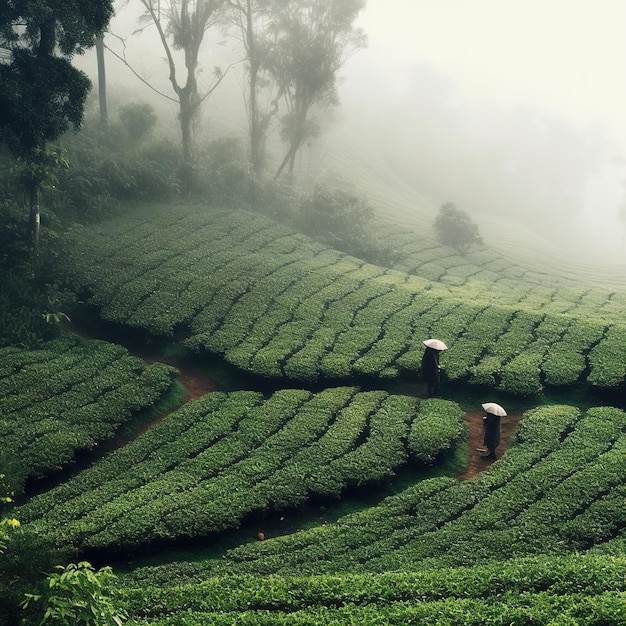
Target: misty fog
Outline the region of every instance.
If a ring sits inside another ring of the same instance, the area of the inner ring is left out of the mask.
[[[369,46],[352,57],[342,70],[341,105],[331,114],[322,137],[299,158],[309,175],[334,170],[365,193],[382,214],[423,228],[431,225],[440,205],[450,200],[467,212],[479,225],[486,242],[513,254],[533,248],[549,257],[559,255],[569,261],[624,265],[624,224],[618,213],[626,195],[626,85],[619,60],[626,58],[626,46],[619,27],[626,17],[626,4],[617,0],[440,0],[370,0],[358,23],[369,37]],[[166,95],[173,96],[158,38],[149,27],[137,35],[138,2],[132,2],[113,19],[110,31],[124,38],[127,58],[136,70]],[[235,65],[204,107],[203,135],[210,139],[224,134],[245,135],[246,123],[241,97],[242,68]],[[110,93],[152,103],[165,125],[176,126],[177,106],[141,84],[123,64],[109,53],[107,57],[107,77]],[[224,68],[238,57],[233,45],[214,35],[203,48],[201,84],[210,85],[215,64]],[[91,51],[76,63],[95,79],[95,55]],[[121,52],[123,47],[120,40],[107,34],[107,45]]]

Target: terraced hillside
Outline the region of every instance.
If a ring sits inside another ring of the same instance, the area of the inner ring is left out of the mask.
[[[626,375],[626,328],[623,317],[626,293],[595,288],[569,280],[555,283],[547,274],[527,272],[486,249],[461,257],[425,238],[421,247],[392,229],[380,234],[397,246],[402,258],[396,269],[381,268],[327,248],[267,218],[250,213],[218,211],[202,207],[179,207],[133,213],[85,230],[65,270],[75,289],[86,295],[104,318],[157,336],[177,338],[194,350],[219,355],[240,369],[267,377],[305,383],[321,380],[341,381],[363,376],[375,379],[392,379],[418,369],[422,351],[421,339],[437,335],[450,346],[441,360],[448,380],[497,388],[510,394],[534,396],[545,388],[587,384],[600,388],[622,388]]]
[[[242,371],[265,376],[267,390],[214,391],[178,408],[104,456],[95,452],[98,443],[110,441],[134,415],[156,405],[171,389],[177,370],[162,364],[147,365],[118,345],[65,335],[38,350],[2,349],[0,371],[4,465],[19,451],[20,465],[8,464],[16,479],[55,477],[56,485],[36,495],[28,493],[11,513],[21,520],[22,541],[30,535],[60,560],[94,558],[103,563],[116,559],[116,599],[134,626],[218,624],[626,624],[626,414],[623,407],[553,404],[539,396],[545,389],[582,394],[591,387],[618,402],[626,374],[625,294],[514,265],[486,247],[461,257],[429,239],[387,225],[378,236],[398,253],[394,269],[375,266],[327,248],[261,215],[195,207],[159,208],[134,212],[83,231],[64,267],[68,280],[105,320],[186,346],[201,358],[221,356]],[[525,412],[506,452],[476,476],[460,482],[442,462],[467,445],[464,408],[451,400],[393,393],[393,383],[418,369],[425,338],[434,334],[450,346],[441,357],[450,389],[459,382],[538,406]],[[258,520],[321,505],[335,508],[332,519],[307,518],[297,527],[257,537]],[[93,457],[70,477],[55,472],[74,461],[78,451]]]
[[[80,339],[72,335],[65,335],[59,339],[47,343],[43,349],[26,350],[16,347],[0,347],[0,463],[10,485],[19,489],[27,479],[44,477],[73,461],[77,453],[94,449],[97,445],[112,439],[117,431],[135,415],[157,404],[172,386],[176,372],[173,368],[159,363],[148,366],[140,359],[130,356],[123,346],[97,341]]]
[[[182,582],[205,576],[232,574],[281,575],[404,572],[475,565],[533,555],[564,556],[589,550],[610,552],[622,550],[626,539],[626,470],[624,466],[626,414],[620,408],[598,407],[582,412],[571,406],[556,405],[532,409],[523,417],[514,445],[486,471],[471,480],[460,482],[452,478],[435,478],[421,481],[383,500],[377,505],[346,516],[335,522],[261,542],[252,542],[230,550],[217,559],[145,570],[145,576],[169,576],[168,571]]]
[[[73,558],[95,550],[111,555],[143,551],[155,542],[193,537],[217,537],[221,532],[238,527],[246,517],[264,512],[291,509],[313,498],[339,499],[349,487],[377,487],[409,465],[426,468],[445,452],[463,442],[466,428],[463,411],[454,403],[439,399],[424,400],[377,391],[363,392],[353,387],[330,388],[316,394],[303,390],[285,389],[266,399],[259,392],[210,393],[174,412],[147,433],[55,489],[31,499],[17,511],[21,520],[38,536]]]
[[[449,478],[427,479],[386,498],[379,504],[330,523],[260,542],[250,542],[214,557],[139,568],[121,575],[121,596],[134,624],[159,625],[212,623],[283,624],[534,624],[626,624],[626,589],[624,585],[626,533],[626,501],[624,463],[626,414],[620,409],[601,407],[582,412],[570,406],[551,406],[529,411],[521,422],[515,445],[484,474],[463,483]]]

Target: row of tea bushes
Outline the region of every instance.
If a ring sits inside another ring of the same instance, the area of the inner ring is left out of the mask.
[[[148,576],[138,581],[122,575],[118,598],[129,617],[128,624],[135,626],[181,626],[203,624],[293,625],[328,624],[390,625],[401,626],[408,624],[459,624],[481,626],[508,624],[556,624],[617,625],[626,623],[623,595],[626,590],[623,574],[625,563],[623,558],[605,558],[586,556],[571,556],[557,559],[542,557],[513,560],[495,564],[420,572],[361,575],[351,574],[283,577],[239,576],[222,576],[184,585],[174,573],[164,585]]]
[[[408,396],[392,395],[383,391],[361,391],[355,387],[337,387],[316,393],[294,389],[279,390],[266,400],[258,391],[213,392],[180,408],[137,439],[55,489],[31,499],[16,512],[24,524],[56,545],[79,552],[91,548],[117,550],[146,545],[152,541],[182,537],[202,537],[236,527],[247,514],[267,510],[278,510],[299,505],[313,495],[338,498],[347,487],[378,484],[392,475],[410,459],[405,440],[411,427],[411,448],[421,464],[431,464],[438,453],[446,452],[462,439],[464,414],[453,402],[435,399],[426,402],[423,428],[419,400]],[[438,429],[436,435],[426,435],[433,425]]]
[[[456,403],[448,401],[435,399],[422,400],[419,409],[419,419],[414,420],[411,424],[408,435],[408,445],[412,455],[416,459],[427,465],[432,464],[442,452],[453,448],[460,442],[467,438],[468,427],[461,409]]]
[[[449,380],[492,386],[517,395],[535,395],[548,386],[572,385],[586,380],[599,387],[620,388],[626,378],[626,366],[620,356],[626,343],[626,326],[602,312],[620,299],[619,294],[604,293],[606,308],[599,307],[599,297],[588,298],[596,310],[593,319],[584,294],[572,295],[573,287],[563,287],[568,298],[540,305],[532,295],[543,286],[506,282],[507,304],[484,282],[474,281],[459,288],[371,265],[321,246],[265,218],[245,213],[180,208],[175,212],[135,213],[85,230],[84,238],[68,259],[66,269],[77,289],[92,292],[91,303],[100,306],[102,317],[159,335],[184,337],[190,349],[220,354],[237,367],[268,377],[285,377],[297,381],[338,380],[360,375],[389,378],[418,369],[423,349],[421,340],[433,335],[442,338],[450,348],[441,358]],[[115,235],[121,228],[126,235],[118,241]]]
[[[622,534],[626,528],[626,504],[625,496],[626,466],[622,461],[626,450],[626,413],[620,409],[605,407],[589,409],[583,414],[573,406],[538,407],[524,415],[513,446],[486,471],[467,481],[439,478],[426,480],[387,498],[378,505],[344,517],[333,523],[258,543],[245,544],[227,552],[221,558],[194,565],[197,573],[311,574],[316,573],[408,571],[446,566],[459,566],[536,554],[566,554],[588,548]]]
[[[380,223],[377,230],[377,236],[385,246],[394,251],[396,260],[395,269],[449,285],[474,288],[471,284],[481,285],[491,293],[493,301],[505,306],[524,305],[544,313],[562,313],[576,310],[579,314],[590,317],[602,316],[615,321],[626,303],[626,292],[592,286],[598,283],[593,276],[581,275],[580,268],[572,268],[568,271],[555,272],[554,266],[549,270],[525,268],[502,255],[499,251],[485,246],[471,249],[463,255],[458,254],[455,250],[439,244],[436,240],[391,223]],[[623,275],[616,278],[615,282],[624,283]]]
[[[89,449],[113,436],[117,428],[133,415],[154,405],[171,386],[176,372],[173,368],[161,364],[147,365],[139,359],[129,355],[123,347],[101,341],[86,340],[69,335],[53,341],[36,350],[25,350],[10,346],[0,350],[0,456],[14,485],[30,477],[42,477],[72,461],[77,451]]]

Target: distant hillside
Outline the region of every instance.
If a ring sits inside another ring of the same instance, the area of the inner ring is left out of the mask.
[[[366,195],[382,219],[397,223],[423,234],[429,234],[424,229],[431,229],[440,205],[438,201],[426,197],[401,179],[368,142],[357,126],[346,121],[331,126],[312,149],[311,163],[317,162],[317,166],[308,168],[312,177],[327,172],[341,175],[356,191]],[[593,264],[585,260],[587,255],[582,248],[579,256],[557,246],[546,237],[505,216],[499,217],[485,213],[472,215],[487,245],[506,256],[512,261],[535,271],[541,271],[595,286],[618,289],[626,289],[626,266],[619,264]],[[581,239],[579,246],[584,246],[585,242]],[[303,156],[301,163],[307,160]],[[449,200],[444,197],[441,202]]]

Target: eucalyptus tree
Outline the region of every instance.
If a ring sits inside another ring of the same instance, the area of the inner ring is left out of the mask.
[[[182,183],[185,190],[190,188],[194,153],[194,127],[198,119],[202,102],[210,95],[221,81],[224,75],[220,69],[215,69],[215,83],[202,95],[198,88],[199,53],[206,33],[216,22],[219,10],[226,0],[139,0],[145,9],[144,19],[154,23],[164,50],[169,70],[169,80],[175,93],[179,107],[179,115],[181,130],[183,165]],[[184,60],[185,72],[184,82],[178,79],[175,50],[182,51]]]
[[[85,102],[91,83],[87,75],[73,66],[71,60],[73,56],[94,45],[96,37],[105,29],[113,13],[113,0],[13,0],[7,2],[0,3],[0,48],[3,52],[0,62],[0,139],[23,164],[22,172],[29,196],[31,229],[34,249],[36,254],[39,240],[39,194],[41,185],[49,173],[55,157],[49,150],[49,144],[71,127],[78,128],[82,121]]]
[[[265,153],[267,136],[271,122],[279,110],[278,103],[282,95],[282,91],[276,90],[276,83],[267,71],[264,63],[267,45],[267,30],[271,17],[270,12],[271,0],[226,0],[228,9],[224,14],[224,20],[228,29],[241,43],[245,52],[245,83],[244,92],[249,131],[249,162],[254,175],[261,174],[265,165]]]
[[[104,126],[108,125],[108,110],[107,103],[106,80],[105,47],[103,34],[101,34],[96,37],[95,44],[97,59],[98,92],[100,120]]]
[[[276,82],[286,109],[280,120],[280,136],[288,148],[275,174],[277,179],[286,167],[292,177],[297,152],[311,138],[318,136],[321,131],[320,118],[315,112],[315,108],[328,108],[340,104],[337,90],[338,72],[351,55],[366,45],[366,37],[362,30],[353,26],[356,18],[365,5],[365,0],[300,0],[296,3],[289,0],[269,0],[266,50],[263,61],[266,70]]]

